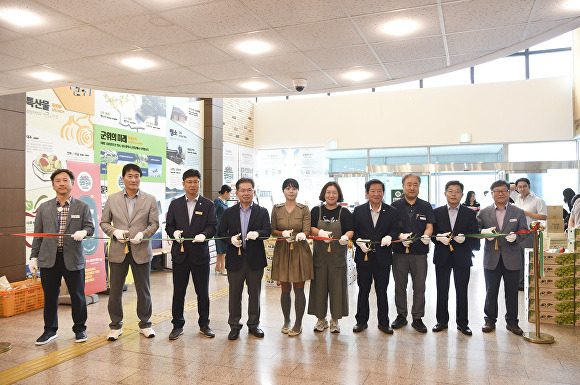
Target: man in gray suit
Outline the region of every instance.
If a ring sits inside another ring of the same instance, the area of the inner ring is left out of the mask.
[[[100,225],[101,229],[111,238],[109,250],[109,284],[110,288],[108,309],[111,320],[109,333],[107,339],[111,341],[117,340],[122,333],[123,310],[122,305],[122,290],[130,266],[133,274],[137,298],[137,315],[140,320],[139,325],[140,333],[149,338],[155,337],[155,333],[149,320],[152,314],[152,308],[150,292],[150,277],[152,254],[152,248],[150,243],[147,239],[154,235],[159,227],[158,210],[157,202],[154,196],[144,193],[139,189],[142,172],[141,168],[134,164],[126,164],[122,171],[122,177],[125,189],[109,196],[104,208]]]
[[[484,249],[484,273],[486,284],[486,297],[484,309],[485,315],[485,324],[482,328],[483,332],[488,333],[494,331],[498,313],[498,298],[500,282],[503,276],[506,306],[506,328],[517,335],[522,335],[523,331],[518,324],[518,290],[519,272],[522,267],[521,256],[522,250],[519,243],[526,238],[528,234],[515,234],[515,232],[528,229],[524,211],[509,203],[509,196],[510,188],[509,183],[504,180],[498,180],[493,183],[490,188],[495,203],[481,210],[478,215],[478,224],[482,234],[490,234],[494,232],[508,234],[507,236],[493,237],[486,238]]]
[[[74,182],[74,174],[68,169],[57,169],[51,176],[52,186],[56,193],[56,199],[48,200],[40,205],[35,219],[34,228],[34,233],[64,234],[58,237],[35,237],[33,241],[29,267],[33,273],[40,267],[41,281],[45,297],[44,310],[44,332],[36,341],[36,345],[43,345],[57,338],[58,321],[57,314],[61,281],[64,276],[71,298],[73,324],[73,330],[76,342],[83,342],[87,340],[86,330],[87,308],[84,289],[85,285],[85,268],[86,262],[81,241],[87,235],[91,236],[95,230],[88,204],[71,197],[71,193]],[[71,237],[65,235],[73,233]]]

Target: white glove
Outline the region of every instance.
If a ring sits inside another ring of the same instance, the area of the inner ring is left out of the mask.
[[[506,241],[510,242],[511,243],[515,242],[517,238],[517,236],[514,232],[510,232],[509,234],[505,236]]]
[[[176,242],[181,243],[183,242],[182,235],[183,231],[181,230],[175,230],[173,234],[174,237]]]
[[[494,232],[496,228],[494,227],[489,227],[491,228],[486,228],[481,230],[481,234],[490,234],[494,233]],[[486,239],[490,241],[492,241],[496,238],[492,237],[487,237]]]
[[[402,233],[399,235],[399,239],[404,240],[408,239],[410,237],[411,233]],[[411,243],[411,241],[403,241],[402,243],[404,247],[409,247]]]
[[[331,236],[332,232],[330,232],[323,230],[319,230],[318,236],[320,237],[327,238],[331,238]],[[329,243],[330,241],[331,240],[326,240],[323,242]]]
[[[87,231],[85,230],[79,230],[81,231],[76,231],[72,236],[72,237],[75,241],[79,241],[83,240],[86,236],[87,235]]]
[[[366,242],[369,242],[369,240],[364,240],[360,238],[359,237],[356,241],[356,243],[364,253],[366,253],[370,250],[369,249],[367,245]]]
[[[238,234],[231,237],[231,242],[233,246],[238,247],[238,248],[242,246],[242,242],[240,238],[241,234],[241,233]]]
[[[286,238],[285,240],[290,243],[294,240],[291,238],[293,230],[285,230],[283,231],[282,232],[282,237]]]
[[[143,238],[144,236],[142,232],[138,232],[133,239],[130,239],[130,242],[134,244],[139,244]]]
[[[31,258],[29,262],[29,269],[31,273],[34,273],[36,271],[38,271],[38,259],[36,258]]]
[[[246,240],[255,240],[259,237],[259,233],[256,231],[249,231],[246,236]]]
[[[297,234],[295,239],[297,240],[295,241],[305,241],[306,239],[306,234],[302,232],[301,232]]]
[[[421,240],[423,244],[428,245],[429,245],[429,244],[431,240],[430,236],[425,234],[421,236]]]
[[[392,237],[388,235],[387,235],[381,239],[381,247],[390,246],[392,241]]]
[[[445,245],[449,245],[450,241],[450,238],[447,236],[451,233],[448,232],[446,233],[441,233],[436,235],[436,240],[444,244]]]
[[[466,238],[464,234],[458,234],[453,238],[456,242],[460,244],[464,243]]]
[[[114,229],[113,235],[117,240],[118,241],[122,243],[126,243],[125,236],[125,234],[129,231],[125,230],[116,229],[115,231]]]
[[[195,243],[196,242],[204,242],[206,238],[206,236],[205,235],[200,233],[201,234],[197,234],[194,238],[193,242]]]
[[[344,246],[348,244],[349,240],[348,236],[344,235],[343,234],[339,240],[339,244]]]

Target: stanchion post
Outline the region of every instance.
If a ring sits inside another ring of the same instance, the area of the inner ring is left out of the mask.
[[[531,332],[527,332],[523,333],[523,339],[529,342],[535,343],[548,344],[555,342],[554,337],[546,333],[541,333],[540,326],[540,291],[539,287],[540,281],[540,258],[539,235],[540,231],[542,230],[540,225],[537,230],[533,231],[534,243],[533,261],[534,269],[534,289],[535,297],[534,295],[535,315],[535,333]]]

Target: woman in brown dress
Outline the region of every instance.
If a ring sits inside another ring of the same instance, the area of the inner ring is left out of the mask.
[[[277,241],[274,250],[272,269],[272,279],[281,283],[281,305],[284,316],[284,323],[281,332],[290,336],[298,336],[302,331],[302,320],[306,306],[306,298],[304,292],[305,281],[313,279],[313,263],[311,250],[306,239],[310,232],[310,225],[311,219],[310,212],[307,206],[296,202],[299,186],[298,182],[294,179],[285,179],[282,188],[287,202],[274,206],[271,219],[272,237],[287,237],[286,241]],[[290,329],[290,317],[291,299],[290,292],[293,286],[294,288],[296,317],[294,326]]]

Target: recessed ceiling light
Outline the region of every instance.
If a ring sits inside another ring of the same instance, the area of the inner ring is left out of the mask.
[[[580,1],[578,0],[568,0],[563,4],[564,8],[568,9],[569,10],[580,10]]]
[[[270,45],[262,41],[254,40],[249,40],[251,41],[246,41],[238,44],[237,47],[239,50],[250,54],[259,54],[267,51],[271,49]]]
[[[252,81],[244,83],[241,86],[249,90],[253,91],[257,91],[268,87],[267,84],[261,82],[255,81]]]
[[[1,18],[10,23],[19,26],[29,26],[36,25],[42,23],[42,18],[35,14],[29,11],[20,9],[6,9],[1,11],[0,12],[0,18]]]
[[[134,69],[140,70],[150,68],[155,66],[155,63],[149,60],[142,58],[134,57],[136,58],[131,58],[125,59],[121,62],[125,65]]]
[[[43,72],[36,72],[29,74],[33,77],[41,80],[47,82],[49,82],[63,79],[63,76],[60,75],[56,73],[45,71]]]
[[[344,74],[344,77],[350,80],[355,81],[361,81],[366,79],[372,76],[372,74],[368,72],[359,70],[355,70]]]
[[[391,35],[400,36],[406,35],[411,33],[418,29],[419,25],[418,23],[412,20],[406,19],[400,19],[398,20],[394,20],[386,23],[382,28],[383,32]]]

